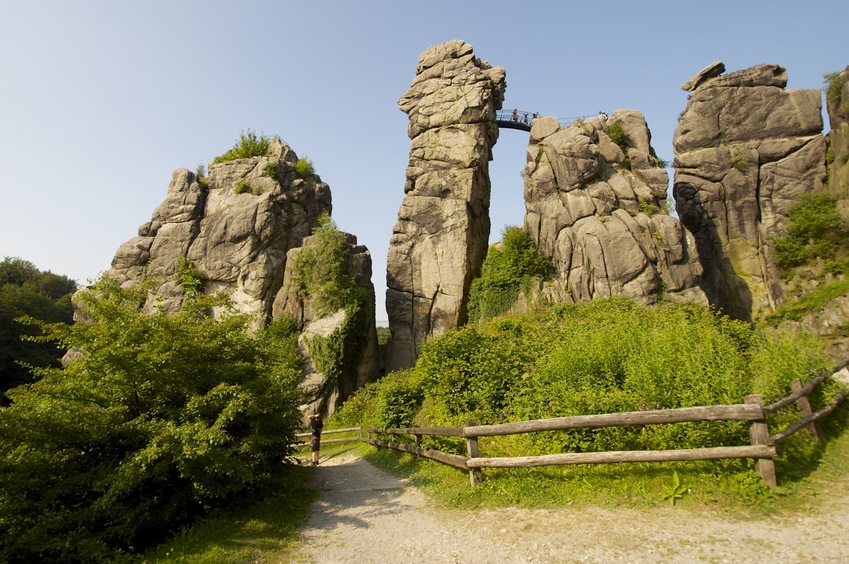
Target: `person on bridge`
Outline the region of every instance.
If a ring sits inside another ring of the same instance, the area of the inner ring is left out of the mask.
[[[512,120],[515,122],[519,121],[518,120],[518,111],[515,107],[512,113]]]
[[[321,415],[317,413],[309,416],[309,423],[311,430],[311,439],[310,443],[312,454],[312,465],[318,465],[320,456],[320,439],[323,426]]]

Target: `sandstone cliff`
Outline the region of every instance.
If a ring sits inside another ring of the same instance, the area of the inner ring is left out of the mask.
[[[120,246],[106,275],[116,279],[123,285],[136,285],[144,276],[154,285],[143,310],[178,311],[183,305],[185,290],[174,276],[181,258],[192,265],[202,283],[200,291],[209,294],[228,293],[239,311],[257,315],[257,325],[263,325],[271,318],[291,313],[300,323],[318,322],[306,301],[293,295],[284,281],[292,259],[319,223],[319,218],[332,210],[330,188],[315,173],[301,179],[295,168],[298,158],[294,151],[278,138],[274,138],[266,155],[210,164],[208,178],[201,178],[186,169],[175,170],[165,199],[154,212],[151,221],[141,226],[138,235]],[[341,378],[331,378],[315,370],[307,377],[310,384],[306,408],[330,412],[354,390],[377,375],[376,338],[374,327],[374,291],[371,279],[371,259],[367,249],[357,245],[354,236],[348,236],[351,269],[358,283],[366,290],[365,321],[358,351],[347,351],[346,360],[354,359]],[[345,327],[345,317],[340,323],[324,322],[321,326],[325,337]],[[308,350],[304,348],[306,366],[313,366]],[[339,313],[329,316],[338,321]]]
[[[422,342],[430,337],[439,335],[464,323],[470,282],[479,272],[486,253],[490,226],[489,214],[490,188],[488,165],[498,133],[494,112],[501,107],[505,85],[505,73],[501,67],[495,68],[475,57],[471,45],[457,40],[428,48],[420,57],[410,89],[399,101],[400,108],[409,115],[410,156],[406,175],[405,194],[388,250],[386,307],[392,336],[387,370],[409,367],[415,362]]]
[[[775,65],[763,65],[724,75],[723,63],[714,63],[683,85],[683,89],[692,91],[673,138],[676,170],[674,188],[677,210],[682,221],[695,235],[705,273],[705,288],[711,302],[733,317],[749,320],[772,310],[783,299],[780,275],[770,254],[770,239],[782,233],[787,211],[799,194],[822,188],[825,175],[825,142],[822,135],[821,94],[819,90],[786,90],[787,76],[785,68]]]
[[[525,171],[525,228],[532,236],[543,254],[552,257],[555,274],[554,282],[546,291],[551,301],[587,301],[597,297],[626,295],[644,303],[655,303],[660,296],[705,302],[705,297],[697,285],[701,272],[693,242],[678,220],[666,213],[667,172],[660,164],[650,143],[650,133],[642,114],[628,109],[612,113],[609,119],[593,118],[562,127],[555,118],[546,117],[535,120],[532,127]]]
[[[828,137],[829,149],[827,154],[828,168],[828,191],[838,199],[838,209],[845,218],[849,219],[849,65],[845,70],[836,77],[827,90],[827,107],[831,130]]]

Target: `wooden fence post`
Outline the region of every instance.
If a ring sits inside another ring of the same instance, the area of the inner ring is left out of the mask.
[[[756,459],[756,470],[769,488],[777,488],[777,483],[774,462],[771,458]],[[751,421],[749,428],[749,432],[752,445],[768,445],[769,433],[768,426],[765,419],[758,421]],[[762,395],[750,395],[746,397],[745,403],[757,405],[759,407],[763,407]]]
[[[801,396],[796,402],[803,418],[808,417],[812,414],[812,410],[808,396]],[[820,429],[816,422],[812,421],[808,426],[808,429],[812,436],[819,442],[823,442],[824,438]],[[791,390],[795,393],[799,392],[804,387],[800,379],[796,379],[790,383]]]
[[[466,437],[467,447],[467,456],[470,458],[474,458],[479,457],[479,450],[478,437]],[[482,477],[481,469],[470,469],[469,471],[471,487],[474,488],[481,479]],[[469,427],[477,425],[474,421],[466,421],[466,426]]]

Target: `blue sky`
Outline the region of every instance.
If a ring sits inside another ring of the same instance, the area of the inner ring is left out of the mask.
[[[86,282],[108,269],[117,246],[134,235],[165,196],[173,169],[194,169],[230,148],[244,129],[280,136],[301,156],[308,155],[333,194],[333,220],[372,251],[379,324],[384,324],[385,264],[389,240],[401,201],[409,147],[406,117],[396,105],[413,78],[418,55],[430,45],[460,38],[474,45],[476,55],[507,70],[506,108],[516,107],[558,117],[582,116],[628,108],[644,112],[659,156],[672,160],[672,134],[687,97],[678,87],[708,63],[722,59],[729,71],[774,62],[788,68],[790,88],[820,88],[824,72],[842,70],[849,62],[846,34],[849,1],[584,2],[340,1],[225,1],[3,0],[0,39],[0,256],[24,257],[42,268]],[[491,164],[493,241],[505,225],[521,225],[524,212],[521,176],[528,134],[503,129]]]

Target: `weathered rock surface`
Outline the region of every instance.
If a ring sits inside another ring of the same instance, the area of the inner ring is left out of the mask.
[[[495,68],[475,57],[471,45],[457,40],[428,48],[420,57],[411,87],[399,101],[400,109],[409,115],[410,157],[406,173],[405,194],[390,243],[387,262],[387,290],[386,305],[392,337],[386,369],[391,370],[412,366],[418,355],[420,345],[425,339],[442,334],[466,322],[468,290],[471,281],[479,272],[486,253],[490,226],[489,214],[490,188],[488,165],[498,133],[494,112],[501,107],[505,86],[505,73],[501,67]]]
[[[829,177],[828,191],[838,199],[838,209],[844,218],[849,219],[849,65],[840,75],[838,86],[834,91],[830,88],[827,97],[827,106],[830,125],[831,129],[828,136],[829,147],[828,160],[832,162],[828,166]]]
[[[770,239],[783,233],[786,212],[800,194],[822,188],[825,175],[825,142],[822,135],[821,94],[819,90],[786,90],[787,75],[785,69],[776,65],[763,65],[721,76],[703,77],[697,81],[673,138],[676,170],[674,188],[677,211],[683,223],[695,236],[705,273],[703,286],[711,302],[733,317],[749,320],[773,309],[782,299],[782,283],[770,251]]]
[[[165,199],[154,212],[151,221],[141,226],[137,236],[121,245],[106,276],[117,279],[122,285],[137,285],[145,275],[154,283],[143,310],[150,312],[160,309],[166,312],[178,311],[183,305],[185,291],[174,275],[181,257],[185,257],[196,269],[203,283],[202,292],[209,294],[224,292],[229,294],[237,309],[257,316],[257,326],[264,325],[268,319],[289,313],[310,327],[321,320],[315,320],[308,304],[291,295],[284,282],[293,257],[318,224],[320,216],[331,211],[331,189],[316,175],[302,179],[293,168],[298,159],[293,150],[275,137],[266,156],[241,159],[210,165],[208,179],[201,179],[186,169],[175,170]],[[310,373],[304,389],[320,388],[321,396],[311,398],[310,407],[326,407],[330,412],[355,389],[377,375],[376,340],[374,333],[374,291],[371,279],[371,259],[367,249],[357,245],[354,237],[350,235],[351,267],[357,280],[367,291],[366,314],[371,331],[362,342],[363,350],[350,378],[329,382],[320,373]],[[307,354],[306,364],[311,365]]]
[[[294,169],[297,157],[290,148],[275,137],[267,156],[235,160],[209,166],[209,175],[205,183],[186,168],[173,173],[167,196],[154,212],[151,221],[141,226],[138,235],[120,246],[107,275],[124,284],[137,284],[145,274],[158,282],[145,306],[145,310],[177,311],[182,307],[184,292],[173,277],[180,257],[186,257],[197,269],[202,280],[204,293],[229,292],[240,311],[259,314],[262,323],[272,312],[272,304],[282,285],[287,252],[301,244],[317,225],[320,215],[331,210],[330,188],[317,177],[300,179]],[[269,176],[268,165],[277,163],[276,176]]]
[[[553,285],[545,290],[552,301],[588,301],[596,297],[626,295],[644,303],[654,303],[661,296],[706,302],[704,295],[697,285],[701,271],[692,241],[677,219],[666,214],[667,172],[660,166],[650,143],[650,134],[642,113],[624,109],[611,115],[608,121],[593,118],[562,127],[554,117],[543,117],[533,122],[525,172],[525,228],[532,236],[543,254],[552,257],[556,277]],[[618,145],[607,135],[610,127],[620,128],[628,137]]]

